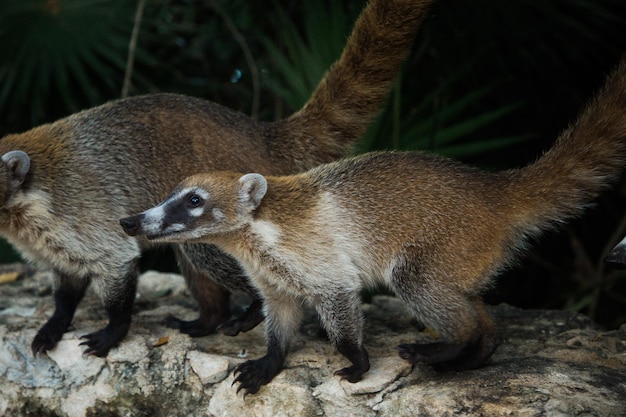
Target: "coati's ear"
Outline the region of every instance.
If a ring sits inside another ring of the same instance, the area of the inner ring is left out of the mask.
[[[242,176],[239,180],[238,199],[240,208],[247,208],[250,210],[256,209],[265,195],[267,190],[267,181],[261,174],[251,173]]]
[[[2,163],[4,163],[10,176],[9,179],[11,187],[15,189],[19,187],[23,182],[30,168],[30,157],[23,151],[16,150],[5,153],[1,158]]]

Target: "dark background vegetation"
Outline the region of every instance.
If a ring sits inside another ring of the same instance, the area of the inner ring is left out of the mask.
[[[439,0],[424,25],[384,112],[361,143],[358,152],[374,149],[422,149],[441,153],[487,169],[502,169],[526,165],[547,149],[601,84],[626,48],[626,3],[622,0]],[[292,112],[304,103],[327,67],[339,55],[356,16],[363,6],[364,0],[279,0],[258,2],[249,0],[147,0],[140,24],[130,95],[166,91],[202,97],[265,120],[277,119]],[[127,64],[128,48],[138,3],[130,0],[3,0],[0,4],[0,135],[22,131],[120,96]],[[622,273],[605,269],[601,260],[625,232],[625,181],[621,181],[582,218],[541,238],[515,268],[504,274],[487,297],[490,302],[505,302],[528,308],[566,308],[587,313],[610,328],[626,321],[626,276]],[[174,268],[171,258],[160,253],[146,258],[144,268]],[[0,262],[16,259],[8,245],[0,243]]]

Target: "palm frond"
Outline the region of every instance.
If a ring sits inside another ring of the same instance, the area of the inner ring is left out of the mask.
[[[41,123],[40,115],[44,113],[43,107],[60,96],[63,109],[59,109],[59,113],[69,113],[88,106],[93,106],[118,95],[123,78],[128,40],[132,26],[134,2],[119,0],[22,0],[1,2],[0,9],[0,43],[3,47],[3,53],[0,59],[0,114],[19,112],[29,113],[31,124]]]
[[[273,92],[284,100],[288,107],[292,110],[300,108],[308,99],[327,69],[340,55],[354,20],[356,13],[348,13],[341,2],[332,1],[314,2],[308,1],[303,4],[304,26],[300,31],[295,19],[290,16],[274,0],[275,14],[275,26],[281,28],[279,36],[269,37],[264,37],[263,42],[268,52],[269,57],[273,64],[272,74],[267,78],[266,83]]]

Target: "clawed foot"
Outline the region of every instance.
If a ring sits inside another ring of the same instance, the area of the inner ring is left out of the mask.
[[[215,320],[209,320],[201,318],[191,321],[185,321],[169,315],[166,320],[166,326],[177,329],[182,333],[187,334],[192,337],[199,337],[215,333],[217,331],[222,334],[230,336],[235,336],[241,332],[246,332],[256,327],[264,318],[262,311],[262,300],[255,300],[248,308],[242,316],[235,319],[223,322],[220,324]]]
[[[181,333],[189,335],[191,337],[199,337],[204,336],[215,333],[217,325],[216,323],[208,323],[205,321],[200,319],[189,321],[182,320],[170,315],[166,319],[165,325],[170,328],[178,329]]]
[[[239,318],[227,321],[221,324],[217,327],[217,331],[222,334],[229,336],[235,336],[241,332],[246,332],[256,327],[259,323],[263,321],[264,318],[261,314],[253,316],[246,316]]]
[[[217,331],[222,334],[230,336],[235,336],[241,332],[246,332],[254,328],[264,320],[262,309],[263,304],[261,300],[257,299],[252,302],[252,303],[246,310],[242,316],[235,319],[224,322],[218,326]]]
[[[233,319],[220,324],[217,328],[216,331],[221,334],[229,336],[235,336],[242,332],[245,332],[257,326],[255,325],[250,326],[246,323],[240,319]]]
[[[355,383],[361,380],[365,371],[362,369],[355,366],[351,366],[339,370],[334,372],[334,375],[340,376],[341,380],[346,380],[351,383]]]
[[[464,344],[448,344],[440,342],[434,342],[436,343],[418,344],[402,344],[396,347],[400,357],[411,363],[424,363],[431,364],[443,362],[451,360],[459,356],[465,346]]]
[[[441,342],[422,344],[404,344],[397,346],[400,357],[411,363],[423,363],[432,364],[435,370],[439,372],[459,371],[471,369],[474,369],[484,364],[497,346],[497,339],[487,338],[479,338],[479,340],[468,343],[448,344]]]
[[[361,380],[364,373],[370,369],[369,356],[365,348],[364,348],[359,344],[347,341],[336,344],[338,349],[353,365],[342,369],[335,372],[334,375],[340,376],[342,380],[346,380],[351,383],[355,383]]]
[[[235,379],[233,384],[238,383],[237,394],[240,390],[244,390],[244,398],[249,394],[253,394],[257,393],[261,386],[270,382],[282,369],[283,360],[273,356],[266,356],[259,359],[248,361],[238,366],[234,371]]]
[[[110,349],[118,345],[120,341],[124,338],[128,331],[129,325],[120,325],[114,326],[108,325],[108,326],[95,332],[80,337],[86,340],[79,345],[88,347],[84,352],[84,354],[97,356],[100,357],[106,357]]]
[[[84,353],[90,355],[94,355],[100,357],[105,357],[111,348],[117,345],[123,337],[127,334],[128,328],[112,331],[107,327],[98,331],[82,336],[81,339],[87,339],[79,345],[82,346],[88,346]],[[63,333],[60,329],[55,329],[51,326],[44,326],[37,334],[32,342],[31,347],[34,356],[40,353],[53,349],[62,337]]]
[[[54,348],[63,335],[67,326],[62,325],[61,323],[57,323],[51,320],[40,329],[34,339],[31,345],[33,356],[37,356],[37,354],[45,352]]]

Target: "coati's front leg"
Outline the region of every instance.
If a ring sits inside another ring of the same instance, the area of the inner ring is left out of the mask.
[[[329,288],[328,292],[321,297],[321,301],[315,304],[322,324],[331,342],[353,365],[339,370],[334,373],[352,383],[360,381],[364,373],[368,371],[370,366],[368,353],[362,345],[362,335],[363,319],[360,307],[360,294],[358,289],[353,289]]]
[[[238,263],[231,257],[222,252],[215,245],[201,244],[184,244],[175,246],[175,252],[181,271],[185,278],[190,291],[199,304],[200,314],[198,319],[190,321],[185,321],[172,316],[168,317],[167,322],[169,327],[175,328],[192,337],[198,337],[214,333],[216,329],[221,333],[232,336],[253,329],[263,320],[262,301],[250,284],[247,277]],[[229,291],[241,290],[253,296],[253,301],[244,314],[240,317],[227,321],[230,315],[229,306]]]
[[[212,279],[210,274],[205,269],[193,264],[191,259],[183,251],[181,245],[175,245],[174,250],[179,267],[182,274],[192,295],[198,303],[199,310],[200,315],[197,319],[189,321],[182,320],[174,316],[168,316],[166,320],[166,325],[192,337],[199,337],[214,333],[218,325],[229,317],[229,299],[230,293],[222,288]]]
[[[89,278],[76,278],[56,270],[55,275],[56,282],[54,294],[55,306],[55,310],[52,316],[38,332],[32,342],[31,347],[34,357],[39,353],[53,349],[66,331],[73,320],[76,308],[84,296],[87,288],[90,282]]]
[[[80,345],[88,346],[84,353],[102,357],[106,356],[111,348],[117,346],[122,339],[126,336],[130,327],[132,314],[132,310],[137,288],[138,272],[136,262],[132,262],[132,266],[128,268],[126,274],[121,277],[117,276],[107,277],[99,277],[93,282],[96,286],[96,290],[103,300],[108,316],[109,322],[106,327],[81,337],[84,341]]]
[[[261,386],[267,384],[282,370],[286,355],[287,350],[277,338],[275,334],[268,332],[267,341],[267,351],[266,355],[258,359],[248,361],[236,367],[234,371],[235,378],[233,384],[238,382],[237,394],[240,390],[244,390],[244,396],[257,393]]]
[[[234,369],[235,378],[234,382],[239,384],[237,391],[244,390],[244,395],[257,393],[261,386],[268,383],[282,370],[290,340],[299,327],[302,312],[296,299],[286,296],[276,296],[272,295],[265,297],[265,308],[267,339],[267,351],[266,355],[258,359],[245,362]]]

